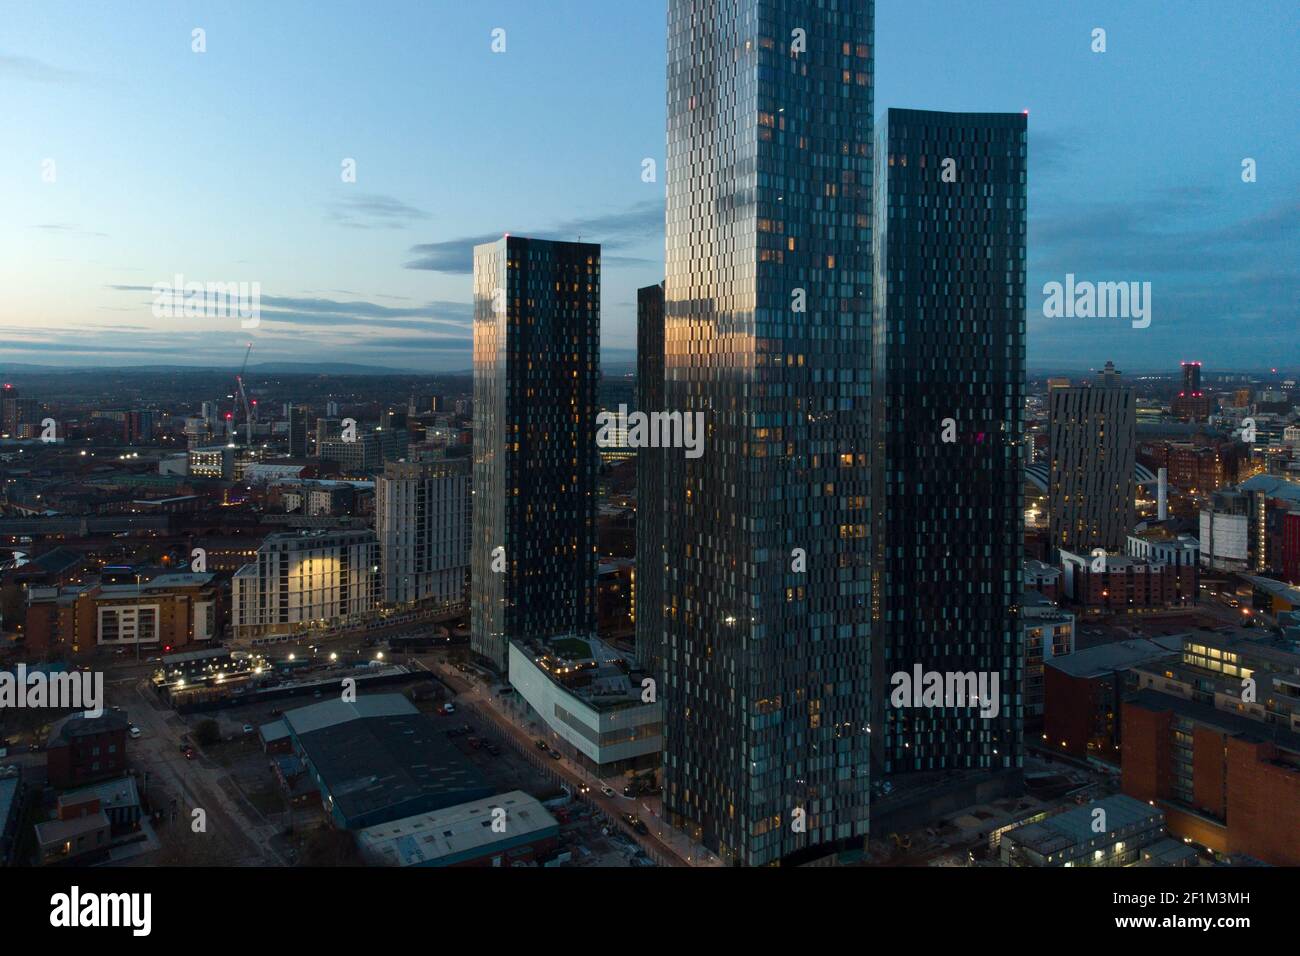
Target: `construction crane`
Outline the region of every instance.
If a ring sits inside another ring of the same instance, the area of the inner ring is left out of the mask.
[[[252,448],[252,436],[253,418],[246,392],[243,379],[253,344],[249,342],[240,371],[236,377],[239,399],[242,404],[246,420],[246,443],[248,447]],[[234,430],[232,427],[232,439]]]

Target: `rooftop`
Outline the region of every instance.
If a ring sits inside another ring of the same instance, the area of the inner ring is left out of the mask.
[[[298,745],[340,811],[348,820],[417,800],[432,801],[433,806],[447,806],[486,796],[490,791],[481,772],[455,748],[432,719],[418,712],[401,694],[363,696],[354,704],[331,701],[287,713],[285,717]]]
[[[1144,802],[1123,794],[1117,794],[1066,811],[1038,822],[1017,827],[1003,835],[1003,839],[1043,855],[1053,854],[1071,848],[1085,847],[1102,835],[1093,830],[1094,812],[1098,807],[1105,811],[1106,834],[1114,835],[1132,826],[1163,821],[1163,812]]]
[[[1179,636],[1157,638],[1153,640],[1139,639],[1127,640],[1104,644],[1077,651],[1070,655],[1049,660],[1045,664],[1075,678],[1096,678],[1182,652],[1182,641]]]
[[[558,823],[536,798],[518,790],[366,828],[357,832],[357,842],[365,856],[385,865],[398,866],[455,862],[476,857],[495,844],[508,842],[512,845],[519,845],[547,835],[558,833]],[[507,832],[501,833],[492,830],[493,811],[498,808],[506,810]]]

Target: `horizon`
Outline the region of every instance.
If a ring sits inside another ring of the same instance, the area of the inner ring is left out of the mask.
[[[346,361],[419,374],[469,368],[471,246],[508,232],[544,238],[583,238],[602,244],[602,341],[610,355],[635,345],[635,289],[661,281],[664,269],[665,1],[620,8],[581,0],[553,12],[510,1],[473,11],[398,3],[378,14],[349,9],[321,19],[304,3],[213,10],[146,3],[121,11],[58,3],[10,11],[0,51],[0,102],[11,116],[12,146],[0,159],[7,222],[0,226],[0,277],[9,293],[0,306],[0,362],[73,367],[185,364],[190,355],[237,366],[248,338],[261,361]],[[891,108],[1030,113],[1027,362],[1033,368],[1098,367],[1106,361],[1154,369],[1188,352],[1241,372],[1260,368],[1260,355],[1296,363],[1294,290],[1300,253],[1300,176],[1293,148],[1300,122],[1271,91],[1295,79],[1285,50],[1290,4],[1262,3],[1247,17],[1201,2],[1195,15],[1101,3],[1085,13],[1008,0],[999,16],[932,3],[878,2],[876,116]],[[1089,282],[1151,282],[1154,320],[1148,329],[1109,319],[1046,319],[1039,290],[1069,273]],[[237,320],[159,317],[151,304],[155,287],[176,277],[260,283],[260,328],[243,330]],[[237,130],[234,136],[177,135],[178,118]],[[1099,23],[1108,31],[1105,53],[1089,50],[1089,31]],[[506,29],[506,51],[493,53],[491,32]],[[1256,181],[1243,181],[1243,159],[1255,162]]]

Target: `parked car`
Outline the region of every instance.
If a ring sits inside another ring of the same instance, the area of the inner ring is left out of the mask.
[[[142,735],[142,730],[137,726],[131,725],[129,729],[129,736],[133,739],[139,739]]]
[[[556,750],[553,749],[549,751],[549,755],[552,759],[557,760],[561,759],[562,755]]]
[[[601,786],[601,793],[608,798],[612,798],[616,796],[616,794],[614,790],[608,786]]]
[[[253,735],[256,731],[252,724],[245,723],[242,728],[243,734],[248,735]]]

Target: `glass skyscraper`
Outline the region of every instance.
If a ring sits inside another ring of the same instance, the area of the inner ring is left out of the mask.
[[[550,241],[509,236],[474,249],[474,486],[471,570],[471,648],[504,673],[511,639],[594,633],[596,626],[596,422],[600,318],[600,248],[597,244]]]
[[[663,604],[663,484],[664,450],[656,447],[640,447],[637,452],[637,482],[635,624],[638,662],[660,680]],[[636,404],[639,411],[647,414],[664,410],[664,285],[660,284],[638,289]]]
[[[889,109],[876,151],[876,258],[874,351],[873,546],[873,777],[951,769],[1018,772],[1022,758],[1019,607],[1022,597],[1027,118],[1024,114],[958,113]],[[891,700],[893,674],[914,675],[920,673],[999,675],[995,707],[958,695],[938,706],[900,706]]]
[[[873,3],[865,0],[669,0],[665,380],[667,409],[705,414],[706,434],[702,458],[689,459],[677,448],[665,453],[663,692],[665,707],[664,805],[673,820],[732,864],[761,865],[810,857],[842,845],[860,846],[866,835],[869,779],[869,484]]]

